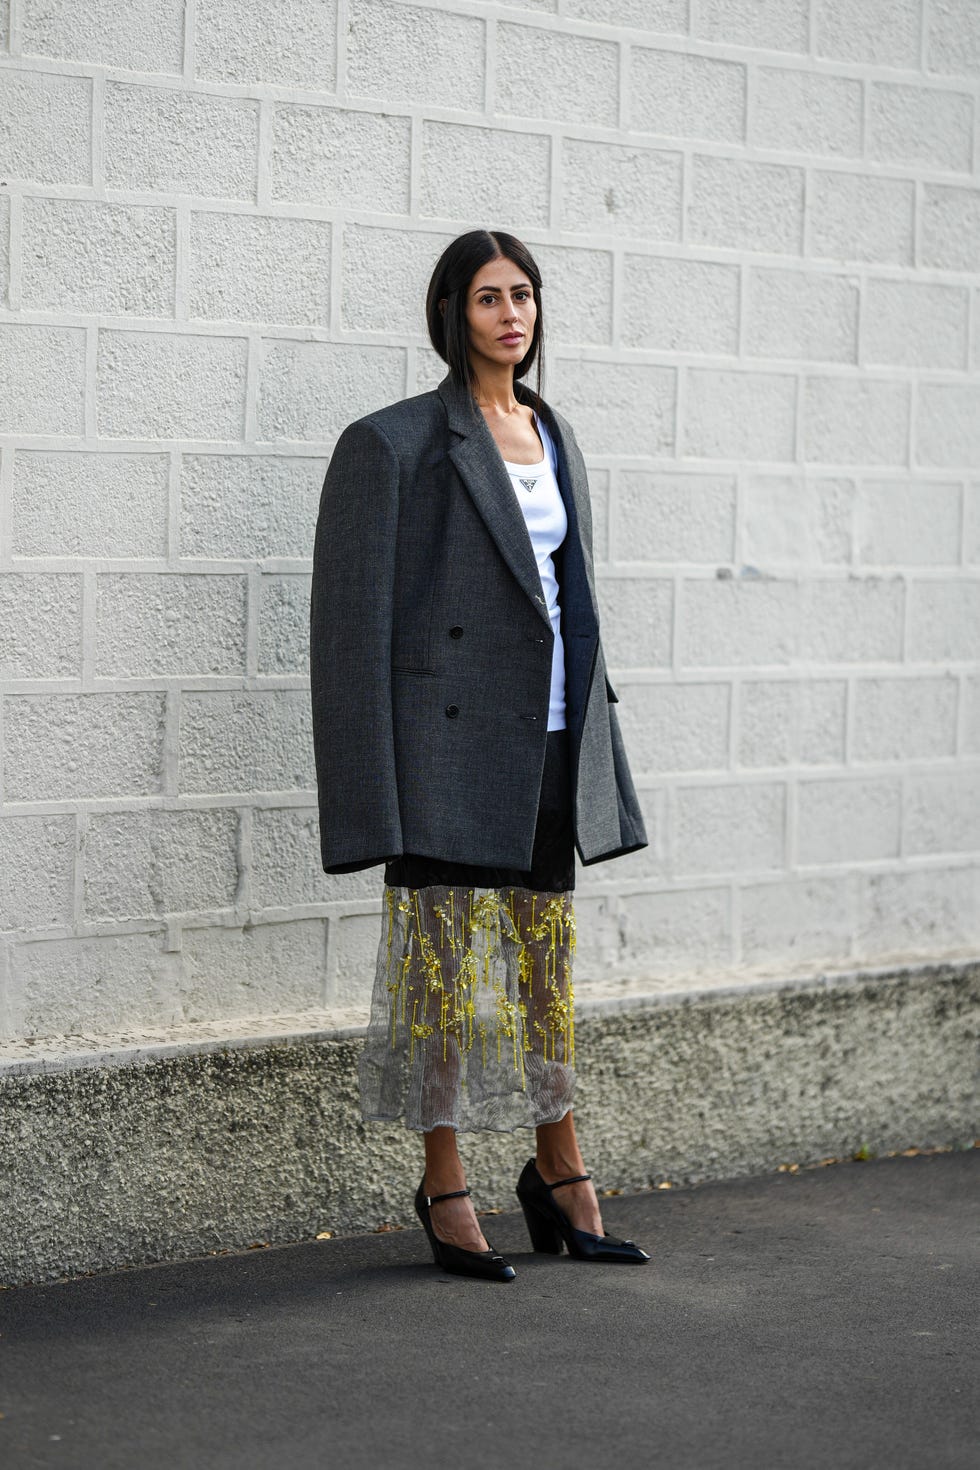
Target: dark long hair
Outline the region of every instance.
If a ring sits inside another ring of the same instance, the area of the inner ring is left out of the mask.
[[[474,230],[456,238],[444,251],[433,270],[426,297],[426,318],[430,339],[436,352],[447,364],[456,384],[474,389],[476,378],[468,358],[468,328],[466,310],[468,288],[476,272],[492,260],[502,258],[511,260],[524,271],[532,285],[537,311],[530,347],[520,363],[514,366],[514,378],[523,378],[536,363],[537,368],[534,392],[540,405],[543,355],[543,325],[540,271],[527,246],[515,237],[503,231]],[[444,311],[439,308],[442,301],[446,303]]]

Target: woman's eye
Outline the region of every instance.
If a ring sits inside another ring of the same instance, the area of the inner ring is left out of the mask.
[[[486,295],[480,299],[480,304],[487,305],[493,305],[495,300],[494,296]]]

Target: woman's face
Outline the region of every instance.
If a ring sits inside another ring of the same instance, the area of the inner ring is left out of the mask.
[[[478,372],[481,361],[499,366],[519,364],[530,348],[537,312],[532,283],[524,271],[508,258],[497,258],[489,262],[474,275],[469,286],[466,305],[466,316],[469,332],[469,354],[471,362]]]

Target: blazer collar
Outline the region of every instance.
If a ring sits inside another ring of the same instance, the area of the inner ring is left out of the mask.
[[[551,626],[537,565],[526,523],[495,441],[468,388],[458,386],[448,373],[437,387],[446,409],[449,427],[458,438],[450,445],[449,454],[508,566],[544,621]],[[581,476],[572,473],[560,424],[545,404],[543,414],[556,445],[559,486],[569,514],[571,531],[577,535],[581,511],[588,508],[588,488]],[[521,402],[532,403],[530,391],[517,379],[514,393]]]

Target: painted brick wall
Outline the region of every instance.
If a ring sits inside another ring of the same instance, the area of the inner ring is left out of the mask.
[[[89,0],[0,0],[0,749],[0,1017],[8,1038],[88,1034],[310,1009],[364,999],[376,943],[378,873],[327,880],[318,869],[305,651],[309,557],[321,475],[336,434],[351,417],[435,382],[442,373],[422,334],[421,291],[441,244],[476,223],[515,229],[535,247],[546,272],[551,339],[547,393],[573,420],[592,469],[607,650],[652,835],[649,851],[581,875],[580,975],[611,985],[638,977],[673,989],[786,970],[970,950],[980,928],[980,0],[545,0],[401,4],[401,0]]]

